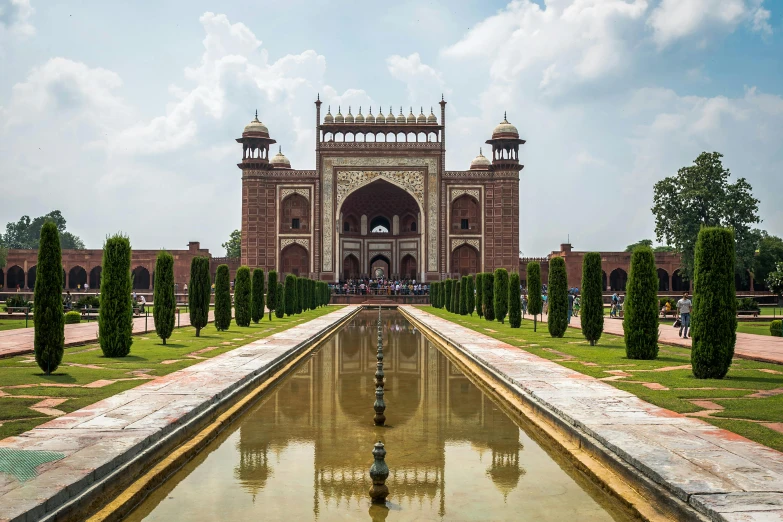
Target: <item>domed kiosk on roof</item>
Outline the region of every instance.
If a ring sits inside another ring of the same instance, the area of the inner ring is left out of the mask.
[[[470,166],[470,170],[489,170],[491,166],[490,160],[484,156],[482,151],[480,148],[480,153],[471,161]]]
[[[286,156],[282,154],[281,147],[279,147],[279,152],[270,160],[270,164],[276,169],[291,169],[291,165],[290,162]]]
[[[258,119],[258,114],[256,110],[255,117],[249,124],[245,126],[243,132],[243,136],[248,136],[269,137],[269,132],[267,127]]]
[[[519,138],[519,134],[517,128],[513,125],[507,121],[507,117],[504,112],[504,119],[494,128],[492,136],[493,139],[504,138]]]

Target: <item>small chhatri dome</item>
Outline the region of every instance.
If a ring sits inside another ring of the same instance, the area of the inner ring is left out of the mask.
[[[358,123],[364,123],[365,121],[365,117],[362,115],[361,110],[361,105],[359,108],[359,112],[355,118],[355,122]]]
[[[365,118],[365,122],[368,123],[375,123],[375,118],[372,114],[372,110],[371,106],[370,106],[368,115]]]
[[[346,123],[354,123],[354,117],[351,113],[351,108],[349,105],[349,110],[347,115],[345,116],[344,121]]]
[[[423,112],[423,107],[420,108],[420,113],[415,122],[419,124],[423,124],[427,123],[427,119]]]
[[[427,118],[427,123],[430,123],[437,124],[437,117],[435,116],[431,106],[431,113]]]
[[[338,106],[338,112],[335,116],[335,123],[344,123],[344,118],[342,114],[341,113],[341,108],[342,107]]]
[[[328,123],[329,124],[334,123],[334,118],[330,111],[330,105],[328,108],[328,111],[324,118],[324,123]]]
[[[381,124],[385,123],[385,117],[383,113],[381,108],[379,108],[379,112],[377,116],[375,118],[375,122],[379,124]]]
[[[257,109],[253,120],[247,125],[245,127],[243,133],[243,137],[245,134],[264,135],[265,137],[269,137],[269,133],[268,129],[258,118]]]
[[[386,118],[386,123],[395,123],[396,121],[395,117],[393,114],[391,106],[390,107],[390,111],[387,117]]]
[[[402,123],[402,124],[406,123],[406,119],[404,115],[403,114],[402,107],[400,107],[400,111],[398,117],[397,115],[396,122],[398,123]]]
[[[517,128],[511,124],[507,120],[506,114],[504,111],[504,119],[501,123],[497,125],[493,131],[492,138],[510,138],[519,139],[519,134]]]
[[[470,166],[470,170],[488,170],[491,164],[490,160],[483,155],[483,151],[480,149],[479,155],[474,158],[471,162]]]
[[[410,107],[410,111],[408,116],[407,118],[407,122],[410,123],[416,123],[416,117],[413,113],[412,111],[412,107]]]
[[[282,154],[280,146],[278,153],[270,160],[270,164],[275,168],[286,169],[290,169],[291,165],[289,161],[286,156]]]

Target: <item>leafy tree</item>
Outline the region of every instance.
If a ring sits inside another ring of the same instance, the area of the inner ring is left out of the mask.
[[[497,320],[503,324],[508,311],[509,279],[508,271],[503,268],[497,268],[494,273],[494,312]]]
[[[452,293],[453,289],[452,283],[453,283],[451,279],[446,279],[444,283],[445,283],[445,298],[444,305],[446,310],[450,312],[451,310]]]
[[[699,233],[695,249],[694,270],[694,293],[691,330],[693,339],[691,354],[692,370],[696,378],[723,378],[728,371],[732,361],[736,340],[736,311],[734,251],[736,241],[731,230],[715,227],[705,227]]]
[[[776,264],[783,261],[783,240],[776,236],[770,236],[765,232],[761,232],[761,238],[759,242],[757,255],[755,256],[753,270],[754,280],[758,282],[765,281],[770,273],[776,271]]]
[[[512,272],[509,277],[508,294],[509,312],[509,322],[511,328],[520,328],[522,319],[521,310],[520,279],[518,272]]]
[[[452,312],[455,314],[460,314],[461,292],[461,280],[455,280],[454,285],[455,289],[453,293]]]
[[[602,334],[604,323],[604,316],[602,292],[602,269],[600,253],[592,252],[585,255],[583,259],[581,308],[581,323],[583,336],[589,341],[591,346],[595,346]]]
[[[649,239],[643,239],[626,247],[625,252],[633,252],[637,247],[644,246],[652,248],[653,244],[653,241]]]
[[[284,317],[286,307],[285,302],[285,294],[284,285],[281,283],[277,283],[277,289],[275,293],[276,302],[275,307],[275,316],[279,319]]]
[[[268,274],[267,295],[267,307],[269,310],[269,320],[271,321],[273,311],[276,311],[277,307],[278,300],[277,291],[279,287],[278,286],[277,272],[275,270],[271,270]]]
[[[1,245],[0,246],[0,269],[4,268],[6,266],[7,260],[8,248]]]
[[[34,249],[38,248],[43,223],[53,222],[58,230],[61,249],[84,249],[85,246],[81,239],[66,230],[66,221],[59,210],[54,210],[48,214],[37,217],[31,220],[29,216],[22,216],[16,223],[10,222],[6,224],[6,235],[0,234],[0,244],[8,248],[21,249]]]
[[[549,264],[548,297],[548,320],[547,324],[549,333],[553,337],[560,338],[564,336],[568,326],[568,285],[565,261],[562,257],[557,256],[550,259]]]
[[[252,286],[251,290],[252,294],[251,305],[251,318],[254,323],[259,323],[264,313],[264,309],[265,305],[264,301],[265,283],[265,275],[263,269],[258,268],[253,270],[252,275]],[[271,311],[270,313],[270,321],[271,319]]]
[[[240,266],[237,270],[236,275],[234,297],[234,311],[236,326],[245,327],[250,326],[251,318],[252,300],[251,295],[252,291],[251,284],[251,275],[249,267],[245,266]]]
[[[221,245],[222,247],[226,249],[226,257],[233,258],[241,258],[241,234],[240,230],[234,230],[230,235],[229,240]]]
[[[668,245],[661,245],[653,247],[653,251],[656,253],[661,252],[674,252],[677,250],[673,247]]]
[[[476,299],[475,292],[475,286],[474,279],[473,275],[468,275],[467,278],[466,290],[467,300],[467,313],[472,316],[473,312],[475,308]]]
[[[196,333],[196,337],[200,337],[200,331],[207,325],[210,307],[211,293],[210,261],[208,257],[195,256],[191,261],[190,274],[190,278],[188,286],[188,307],[191,326],[195,327]]]
[[[477,273],[475,280],[475,308],[480,319],[484,315],[483,308],[483,273]]]
[[[495,287],[494,274],[491,272],[487,272],[482,276],[483,288],[484,318],[489,321],[495,321],[494,296],[494,285]]]
[[[107,239],[104,246],[102,266],[100,296],[99,331],[99,340],[104,356],[109,357],[123,357],[128,355],[132,344],[133,304],[131,296],[132,288],[131,269],[131,248],[129,239],[125,236],[118,234]]]
[[[63,278],[61,248],[56,225],[52,223],[45,223],[41,229],[40,246],[38,250],[37,273],[34,291],[34,345],[35,359],[39,367],[48,375],[57,369],[62,360],[64,352],[64,331],[65,319],[63,311],[62,294]]]
[[[166,346],[166,340],[172,335],[175,323],[176,303],[176,298],[174,292],[174,257],[168,252],[164,251],[160,251],[157,256],[155,270],[155,280],[153,298],[153,316],[157,335],[162,339],[162,344]]]
[[[672,245],[681,253],[684,277],[688,279],[693,278],[695,244],[701,227],[723,227],[733,229],[735,241],[735,267],[739,276],[744,279],[748,270],[753,268],[754,255],[760,232],[750,226],[759,222],[758,211],[758,200],[753,197],[751,185],[743,178],[738,178],[734,184],[729,184],[730,171],[722,166],[720,153],[702,152],[692,165],[680,168],[676,176],[668,177],[655,184],[653,213],[656,221],[656,233],[658,241],[665,239],[668,244]]]
[[[626,289],[627,294],[623,308],[624,316],[623,320],[624,336],[627,358],[632,359],[654,360],[658,353],[658,334],[659,330],[658,315],[658,300],[657,296],[658,280],[654,254],[650,247],[639,247],[632,254],[629,276]]]
[[[531,262],[527,264],[526,276],[527,274],[528,297],[528,311],[533,316],[534,322],[534,332],[536,331],[537,325],[537,316],[542,313],[543,309],[542,288],[540,266],[539,262]]]
[[[297,278],[292,274],[288,274],[285,279],[285,283],[284,287],[286,293],[284,298],[285,312],[286,316],[290,316],[296,313],[297,307],[297,299],[298,295],[297,290]]]
[[[778,295],[779,296],[783,296],[783,262],[778,262],[776,265],[776,271],[769,273],[765,282],[770,291]]]
[[[221,331],[228,330],[230,326],[232,313],[232,308],[230,288],[230,277],[229,268],[227,264],[222,264],[217,267],[215,282],[215,309],[214,314],[216,330]]]
[[[295,309],[297,314],[301,314],[303,310],[303,306],[306,300],[305,290],[306,286],[306,282],[305,278],[297,277],[296,286],[297,290],[296,307]]]

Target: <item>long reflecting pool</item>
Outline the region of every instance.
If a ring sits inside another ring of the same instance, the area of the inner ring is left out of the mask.
[[[483,520],[588,521],[628,519],[629,514],[556,454],[550,455],[434,346],[396,311],[382,312],[387,427],[374,427],[373,414],[377,311],[363,311],[208,447],[155,492],[130,515],[130,520],[323,520]],[[388,509],[372,507],[368,495],[372,445],[382,439],[388,452],[386,461],[390,469]]]

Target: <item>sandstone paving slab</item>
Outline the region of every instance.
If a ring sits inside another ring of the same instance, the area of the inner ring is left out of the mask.
[[[23,482],[0,472],[0,521],[26,515],[28,520],[36,520],[126,463],[180,425],[184,424],[244,382],[272,367],[316,337],[326,332],[336,323],[357,310],[357,305],[345,307],[287,330],[179,371],[166,375],[63,416],[59,417],[20,435],[0,440],[0,448],[61,452],[65,457],[60,460],[46,463],[36,467],[37,477]]]
[[[783,485],[783,454],[737,435],[705,423],[647,403],[629,393],[497,340],[490,340],[484,335],[410,306],[404,306],[405,311],[440,334],[449,342],[506,379],[510,384],[598,441],[623,460],[682,500],[718,520],[781,520]],[[768,506],[757,510],[758,505]]]

